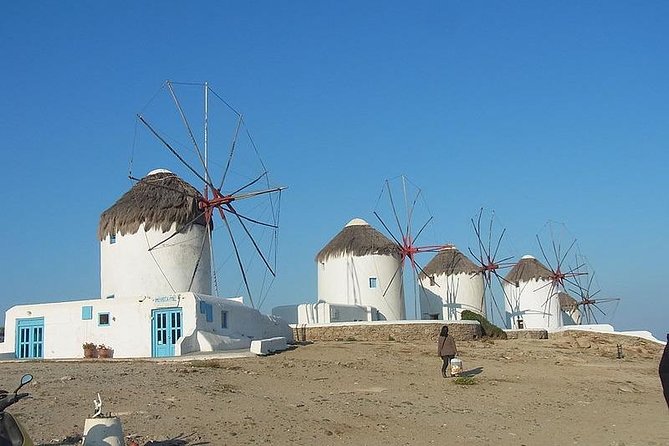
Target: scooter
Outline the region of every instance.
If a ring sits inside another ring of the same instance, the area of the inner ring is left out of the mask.
[[[5,391],[0,391],[0,446],[35,446],[26,431],[16,419],[9,413],[5,412],[5,409],[22,399],[28,397],[30,393],[18,393],[21,388],[33,380],[33,376],[29,374],[25,374],[21,379],[20,384],[12,394]]]

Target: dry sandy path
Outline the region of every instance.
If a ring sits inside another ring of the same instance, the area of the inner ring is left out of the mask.
[[[140,444],[199,444],[222,445],[259,444],[323,445],[338,444],[397,445],[446,444],[471,445],[669,445],[669,412],[663,399],[657,372],[661,348],[643,343],[625,344],[626,359],[615,359],[615,344],[599,340],[565,338],[540,341],[519,340],[458,343],[466,370],[476,373],[474,385],[462,385],[440,377],[440,361],[431,342],[412,344],[393,342],[320,342],[268,357],[185,362],[105,361],[0,363],[0,387],[11,388],[24,372],[34,373],[35,381],[29,389],[34,399],[19,403],[12,411],[23,421],[38,443],[47,443],[82,431],[84,418],[91,413],[93,396],[99,391],[105,402],[105,410],[120,414],[127,435],[137,435]]]

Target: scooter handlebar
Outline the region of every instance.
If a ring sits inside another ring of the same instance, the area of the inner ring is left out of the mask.
[[[29,396],[29,393],[20,393],[16,394],[6,394],[0,397],[0,412],[4,411],[8,407],[12,405],[20,400]]]

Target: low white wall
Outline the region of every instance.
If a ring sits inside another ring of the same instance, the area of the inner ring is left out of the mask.
[[[294,305],[286,305],[274,307],[272,310],[272,315],[281,318],[289,324],[293,324],[298,323],[298,304]]]
[[[247,348],[251,340],[282,336],[292,343],[292,331],[287,322],[278,316],[262,314],[257,310],[243,304],[237,299],[229,299],[197,294],[194,295],[196,310],[196,330],[205,333],[210,333],[234,339],[244,339],[248,340]],[[207,305],[211,305],[212,321],[207,321],[207,313],[202,311],[201,302]],[[225,328],[223,324],[223,312],[227,312]]]
[[[361,306],[335,305],[330,304],[330,322],[366,321],[368,321],[369,314],[368,307]]]
[[[368,306],[333,304],[325,302],[318,302],[314,304],[306,304],[288,305],[276,307],[271,311],[273,315],[282,319],[290,324],[301,324],[328,323],[378,320],[379,312],[374,307]]]
[[[586,324],[584,325],[571,325],[562,327],[556,330],[551,330],[552,332],[573,330],[586,331],[601,333],[607,333],[641,338],[664,345],[666,345],[666,341],[658,340],[651,332],[643,330],[635,331],[616,331],[612,325],[608,324]]]

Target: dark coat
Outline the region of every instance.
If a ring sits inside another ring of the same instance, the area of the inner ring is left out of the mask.
[[[668,407],[669,407],[669,333],[667,336],[667,343],[665,346],[663,354],[659,366],[659,374],[661,382],[663,389],[664,396]]]
[[[665,346],[662,358],[661,359],[659,366],[659,373],[661,376],[664,375],[669,375],[669,335],[666,337],[668,338],[668,342]]]
[[[457,355],[457,350],[455,342],[452,336],[449,335],[445,337],[443,336],[439,336],[438,341],[438,348],[437,352],[439,356],[443,357],[444,356],[453,356]]]

